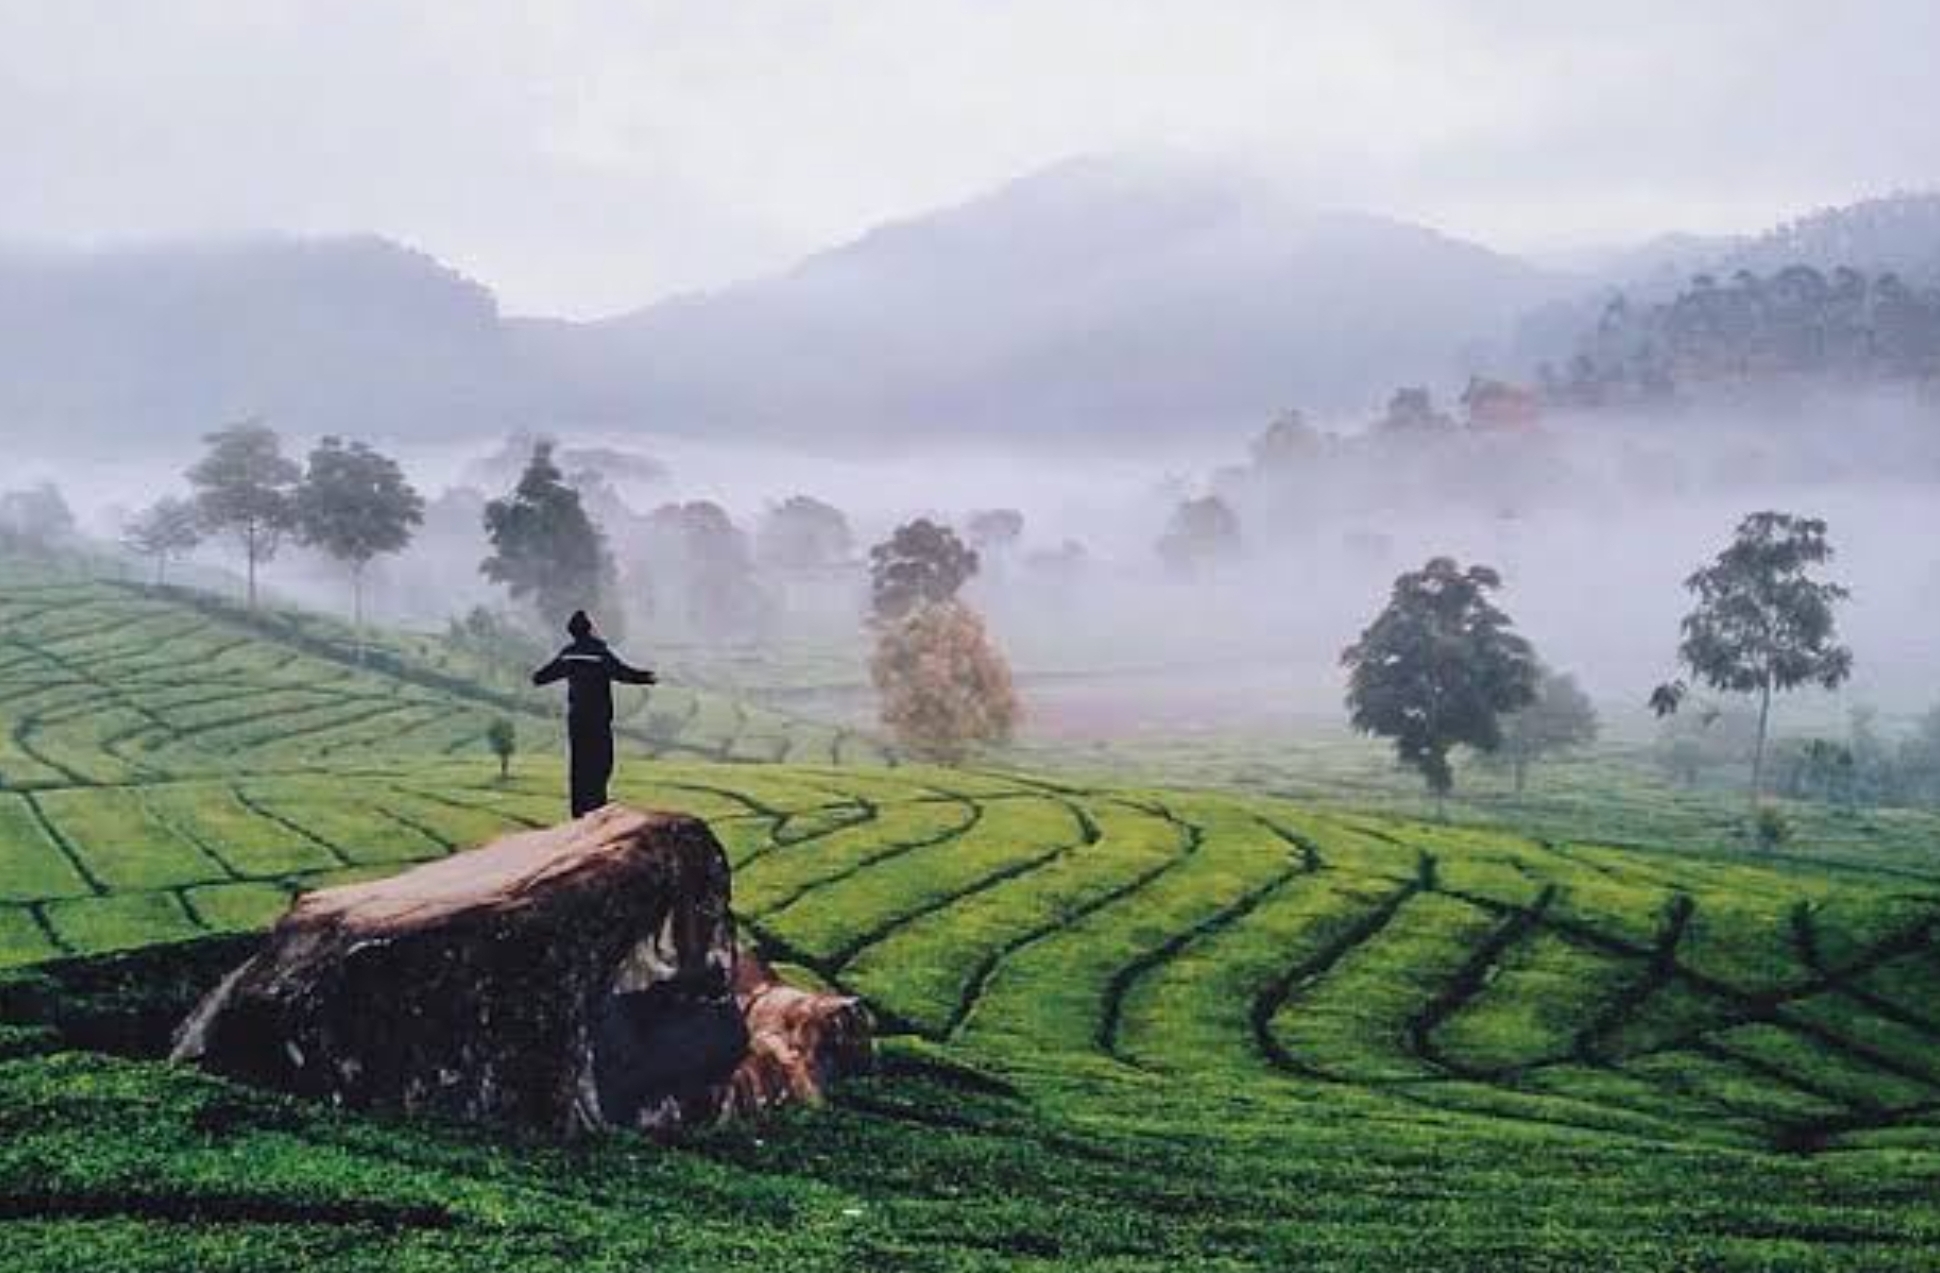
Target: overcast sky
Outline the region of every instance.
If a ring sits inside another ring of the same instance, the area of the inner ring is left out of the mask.
[[[514,312],[589,315],[775,268],[878,222],[967,196],[1073,154],[1159,150],[1233,159],[1321,205],[1365,208],[1425,221],[1509,250],[1547,250],[1677,229],[1749,229],[1818,205],[1940,182],[1940,4],[1930,0],[1626,0],[1622,3],[1268,3],[1251,0],[449,1],[331,0],[0,0],[0,239],[79,242],[260,230],[381,232],[421,246],[491,285]]]

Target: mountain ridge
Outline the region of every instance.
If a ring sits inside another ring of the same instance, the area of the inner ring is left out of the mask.
[[[343,432],[413,442],[534,428],[722,432],[813,446],[947,435],[1001,438],[1172,437],[1191,430],[1249,427],[1288,405],[1321,412],[1368,409],[1398,383],[1448,383],[1500,361],[1512,331],[1548,306],[1567,308],[1596,283],[1407,220],[1313,205],[1229,168],[1084,156],[1024,175],[976,197],[880,224],[778,272],[667,298],[611,317],[580,321],[505,313],[489,287],[424,251],[375,234],[311,237],[271,234],[80,249],[0,245],[0,420],[25,435],[90,446],[128,437],[171,445],[233,418],[258,414],[295,433]],[[1902,255],[1931,240],[1940,267],[1940,195],[1900,195],[1819,211],[1748,238],[1659,237],[1622,257],[1636,273],[1666,243],[1686,255],[1799,251],[1890,239]]]

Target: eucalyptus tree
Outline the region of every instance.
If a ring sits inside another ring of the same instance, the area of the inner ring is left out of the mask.
[[[1834,555],[1824,520],[1764,510],[1743,518],[1730,544],[1684,582],[1697,604],[1683,620],[1678,661],[1697,681],[1717,691],[1755,696],[1758,706],[1751,775],[1751,797],[1755,805],[1762,792],[1773,696],[1810,684],[1833,690],[1850,678],[1853,652],[1837,640],[1836,609],[1850,594],[1844,586],[1814,576]],[[1656,687],[1649,702],[1661,717],[1677,710],[1686,695],[1688,683],[1680,679]]]
[[[360,635],[363,629],[365,576],[371,562],[378,556],[403,551],[424,519],[424,502],[396,461],[363,443],[326,436],[309,455],[307,472],[294,497],[296,531],[301,542],[323,552],[347,568],[352,586],[352,623]]]
[[[203,532],[200,516],[194,504],[178,497],[167,496],[137,513],[130,519],[123,531],[122,542],[132,553],[152,559],[154,566],[154,580],[157,585],[166,583],[167,562],[186,556],[200,544]]]
[[[187,472],[203,527],[210,531],[229,534],[245,556],[248,608],[256,608],[258,568],[274,557],[284,538],[296,528],[295,492],[303,473],[298,464],[283,454],[278,433],[253,418],[206,435],[207,453]]]

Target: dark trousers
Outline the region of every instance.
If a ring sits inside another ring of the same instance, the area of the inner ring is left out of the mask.
[[[572,816],[577,818],[608,803],[607,787],[614,765],[614,745],[610,724],[584,725],[574,724],[569,727],[570,753],[570,792]]]

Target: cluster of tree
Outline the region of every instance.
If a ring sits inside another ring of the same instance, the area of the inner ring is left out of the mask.
[[[1598,724],[1588,699],[1569,677],[1549,673],[1493,597],[1502,583],[1494,569],[1439,557],[1395,580],[1389,603],[1341,658],[1349,673],[1347,706],[1356,729],[1392,741],[1398,760],[1422,774],[1440,809],[1455,780],[1450,753],[1463,746],[1514,772],[1518,792],[1532,760],[1592,741]],[[1786,513],[1760,512],[1744,517],[1727,547],[1685,581],[1696,602],[1682,623],[1679,660],[1694,680],[1720,693],[1752,696],[1758,709],[1746,730],[1714,729],[1726,713],[1708,708],[1659,747],[1666,764],[1693,782],[1710,746],[1747,734],[1754,815],[1763,793],[1773,697],[1807,684],[1833,689],[1850,677],[1853,653],[1837,641],[1835,610],[1847,590],[1815,575],[1834,556],[1823,521]],[[1857,730],[1845,745],[1805,742],[1786,771],[1794,789],[1855,790],[1862,771],[1883,776],[1885,747],[1869,729]],[[1896,782],[1940,784],[1940,711],[1904,749]],[[1676,714],[1691,691],[1684,680],[1658,685],[1649,698],[1661,717]]]
[[[1529,769],[1538,762],[1594,743],[1601,727],[1593,703],[1572,675],[1541,667],[1531,702],[1508,713],[1503,719],[1500,745],[1492,752],[1483,752],[1484,763],[1510,772],[1517,796],[1525,793]]]
[[[649,607],[662,618],[676,618],[695,635],[712,638],[758,633],[766,628],[776,603],[757,577],[755,556],[748,536],[719,504],[704,500],[664,504],[648,517],[642,550],[650,565],[656,594]],[[798,541],[794,549],[799,557],[828,546],[820,542],[805,546]],[[765,527],[770,548],[780,548],[772,518]],[[833,537],[836,533],[832,526],[823,525],[821,535]],[[844,520],[839,535],[846,538],[847,528]]]
[[[840,508],[803,493],[770,505],[750,535],[721,504],[708,500],[669,501],[642,513],[631,508],[602,471],[567,472],[550,440],[537,439],[510,494],[481,506],[493,553],[483,566],[487,577],[502,584],[549,627],[572,608],[597,609],[608,632],[620,630],[624,616],[653,620],[662,630],[710,640],[758,637],[770,630],[793,586],[845,590],[859,574],[850,522]]]
[[[1940,805],[1940,706],[1928,711],[1903,738],[1890,738],[1879,726],[1875,709],[1855,707],[1842,734],[1797,734],[1774,739],[1766,765],[1770,790],[1791,799],[1820,802],[1845,808]],[[1723,770],[1743,770],[1754,762],[1758,713],[1709,701],[1699,708],[1664,720],[1655,748],[1657,762],[1665,772],[1686,786],[1696,786],[1708,775]]]
[[[253,419],[208,434],[205,454],[188,470],[191,498],[165,497],[134,515],[124,529],[124,545],[154,562],[157,582],[165,582],[168,562],[187,556],[209,535],[230,537],[245,558],[249,608],[257,606],[257,573],[290,537],[344,565],[351,583],[353,620],[361,629],[365,578],[372,560],[404,549],[423,520],[424,502],[393,459],[360,442],[325,436],[301,464],[285,455],[279,434]]]
[[[509,621],[506,616],[484,606],[475,606],[463,615],[449,620],[445,637],[446,646],[481,667],[488,682],[500,682],[509,688],[523,687],[527,682],[530,670],[544,661],[552,648],[526,625]]]
[[[1789,377],[1829,378],[1856,383],[1929,380],[1940,375],[1940,288],[1913,285],[1894,273],[1872,275],[1844,266],[1826,273],[1808,264],[1792,264],[1767,275],[1741,269],[1725,280],[1701,273],[1671,300],[1653,305],[1632,304],[1623,293],[1612,297],[1563,370],[1547,364],[1539,372],[1546,398],[1559,403],[1587,407],[1667,401],[1683,389],[1764,382]]]
[[[1228,503],[1216,494],[1184,499],[1176,506],[1164,532],[1155,545],[1156,552],[1168,572],[1179,578],[1196,578],[1205,576],[1224,564],[1237,559],[1242,547],[1239,518]]]
[[[57,487],[50,483],[42,483],[33,487],[0,493],[0,548],[14,554],[42,556],[57,552],[75,539],[77,531],[74,515]]]
[[[1504,381],[1475,378],[1455,405],[1445,407],[1428,388],[1415,386],[1396,389],[1381,412],[1355,432],[1323,431],[1296,409],[1283,412],[1252,440],[1245,462],[1219,468],[1212,478],[1212,491],[1257,539],[1353,526],[1393,510],[1413,511],[1428,507],[1478,510],[1494,515],[1532,507],[1572,489],[1564,459],[1539,428],[1543,408],[1537,392]]]
[[[925,518],[906,523],[870,551],[871,622],[876,642],[869,669],[879,697],[881,719],[901,747],[918,758],[949,763],[958,761],[978,747],[1006,742],[1021,715],[1009,668],[976,612],[957,594],[979,569],[980,557],[949,528]]]
[[[665,464],[653,456],[615,447],[562,445],[545,436],[526,429],[514,430],[494,451],[466,465],[464,483],[490,488],[515,484],[526,467],[536,446],[544,442],[551,446],[553,462],[565,473],[567,481],[580,489],[592,483],[607,484],[619,481],[648,484],[664,483],[671,477]]]
[[[1656,763],[1669,778],[1688,788],[1696,788],[1708,773],[1720,770],[1741,771],[1751,763],[1756,725],[1755,714],[1719,701],[1707,701],[1695,709],[1666,716],[1660,723],[1652,752]]]
[[[257,606],[259,572],[292,540],[343,565],[350,583],[352,621],[362,629],[366,578],[374,560],[407,549],[425,520],[426,504],[396,460],[363,442],[324,436],[301,462],[287,455],[279,433],[258,420],[248,420],[206,435],[206,452],[188,471],[189,497],[166,496],[131,516],[122,533],[125,547],[153,562],[156,582],[165,582],[169,563],[182,559],[213,535],[229,539],[243,558],[249,607]],[[553,460],[550,442],[536,443],[514,488],[500,499],[483,502],[476,512],[492,548],[480,572],[550,619],[576,608],[591,608],[612,597],[613,565],[599,529]],[[510,637],[501,619],[479,609],[452,626],[454,645],[503,653]],[[617,627],[617,610],[607,621]]]
[[[838,567],[848,562],[854,550],[854,536],[847,517],[840,509],[812,496],[796,494],[769,508],[759,528],[755,546],[756,559],[765,567],[780,571],[809,572]]]
[[[1852,712],[1845,737],[1802,737],[1783,739],[1773,748],[1773,787],[1793,799],[1813,800],[1848,808],[1940,804],[1940,709],[1930,709],[1909,735],[1894,743],[1880,733],[1874,712],[1861,708]]]

